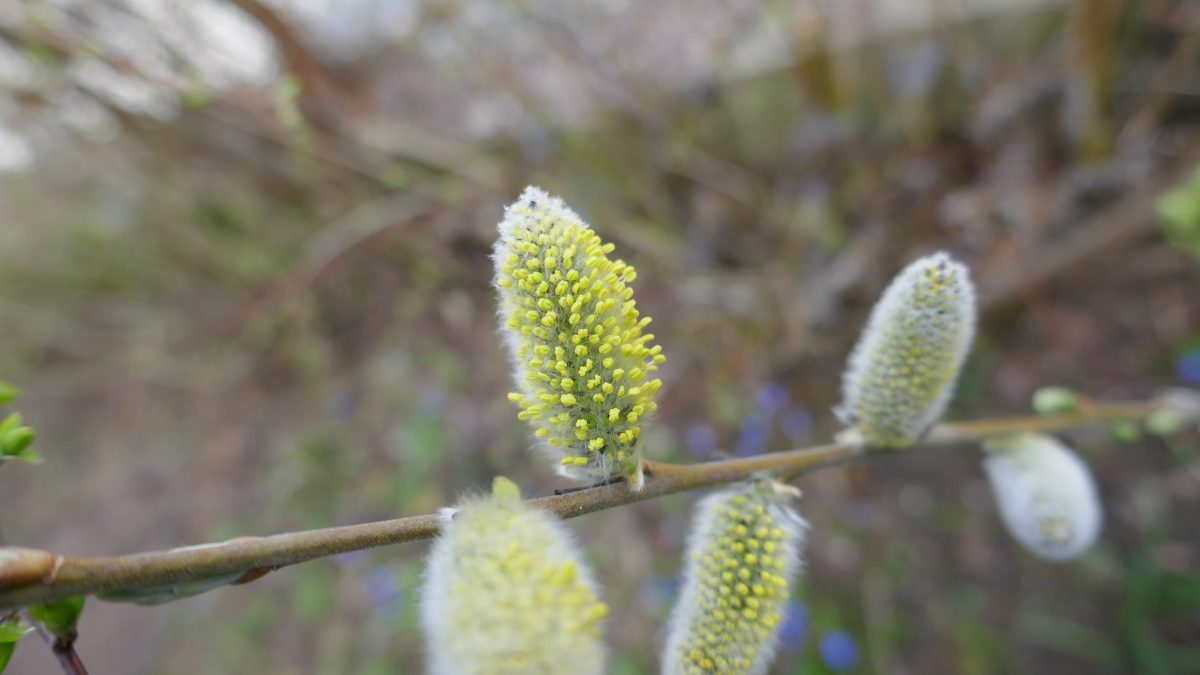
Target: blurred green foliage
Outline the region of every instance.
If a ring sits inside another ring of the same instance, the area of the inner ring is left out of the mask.
[[[1198,168],[1185,183],[1174,188],[1160,197],[1157,206],[1163,229],[1168,241],[1174,246],[1193,255],[1200,261],[1200,168]]]
[[[16,460],[28,463],[37,464],[42,462],[42,458],[31,446],[36,439],[37,435],[33,428],[24,425],[21,413],[10,413],[0,423],[0,464],[7,460]],[[20,396],[20,390],[7,382],[0,381],[0,405],[6,405],[16,401]]]
[[[16,645],[24,636],[33,631],[34,627],[24,622],[18,614],[0,621],[0,672],[4,671],[14,652]]]

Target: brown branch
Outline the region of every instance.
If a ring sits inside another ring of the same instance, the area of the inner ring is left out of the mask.
[[[291,73],[302,83],[305,94],[313,95],[323,100],[329,100],[331,94],[336,92],[335,80],[324,65],[312,52],[303,37],[279,11],[257,0],[229,0],[230,4],[236,7],[257,23],[270,35],[279,51],[280,59],[283,68]]]
[[[1200,150],[1194,147],[1173,162],[1171,167],[1152,176],[1139,176],[1135,187],[1112,206],[1088,218],[1086,223],[1058,239],[1037,241],[1034,247],[1021,253],[1019,264],[986,276],[982,284],[979,302],[981,311],[986,314],[1008,308],[1055,280],[1085,270],[1091,270],[1105,257],[1125,251],[1140,239],[1157,231],[1159,220],[1155,209],[1159,197],[1167,190],[1184,182],[1200,162]]]
[[[221,543],[113,557],[64,557],[29,549],[0,549],[0,610],[55,601],[69,597],[106,591],[133,590],[238,574],[247,581],[267,570],[354,550],[431,538],[437,534],[441,517],[436,513],[391,520],[260,537],[244,537]],[[676,493],[709,488],[765,473],[789,478],[884,453],[846,443],[830,444],[752,457],[685,465],[646,462],[646,482],[639,492],[623,482],[529,500],[532,504],[567,518]],[[935,425],[919,445],[927,447],[971,443],[995,436],[1024,431],[1052,432],[1101,421],[1141,419],[1159,410],[1172,410],[1190,418],[1200,418],[1200,395],[1172,391],[1145,402],[1107,403],[1085,401],[1075,414],[997,418]],[[41,578],[30,582],[30,572],[35,564]]]

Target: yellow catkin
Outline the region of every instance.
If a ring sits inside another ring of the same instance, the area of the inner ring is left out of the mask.
[[[772,660],[778,636],[778,630],[800,563],[806,523],[789,504],[796,491],[766,480],[758,480],[718,491],[699,501],[689,542],[679,603],[672,613],[662,665],[663,675],[758,675],[766,671]]]
[[[527,421],[556,457],[562,474],[589,480],[628,476],[636,487],[641,485],[641,439],[644,425],[657,408],[656,396],[663,382],[652,375],[665,359],[659,346],[652,345],[653,334],[643,332],[651,319],[639,315],[629,283],[637,277],[634,268],[621,260],[609,259],[614,245],[605,243],[561,200],[531,186],[505,212],[494,254],[501,319],[514,368],[518,391],[509,396],[521,408],[518,417]]]
[[[974,290],[966,267],[942,252],[914,261],[893,280],[877,304],[851,356],[843,380],[843,401],[837,412],[869,446],[881,448],[903,448],[913,445],[928,426],[938,419],[946,407],[972,340],[976,319]]]
[[[428,643],[430,672],[436,675],[599,675],[604,672],[603,624],[608,607],[597,598],[597,586],[574,540],[557,517],[522,503],[518,488],[509,480],[497,477],[491,496],[468,499],[446,512],[446,522],[431,551],[422,597],[422,617]]]

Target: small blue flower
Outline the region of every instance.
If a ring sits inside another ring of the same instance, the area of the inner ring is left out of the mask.
[[[791,443],[802,443],[808,441],[811,437],[813,429],[813,418],[807,409],[801,406],[791,406],[783,414],[780,421],[782,432]]]
[[[846,632],[839,630],[827,632],[821,637],[818,648],[821,658],[827,667],[838,673],[850,671],[858,662],[858,646],[852,637]]]
[[[758,405],[765,414],[772,415],[780,411],[789,403],[790,397],[786,388],[778,383],[768,383],[760,388],[756,396]]]
[[[644,605],[651,608],[666,607],[670,606],[674,603],[677,592],[678,583],[676,578],[651,575],[642,583],[639,594]]]
[[[348,551],[334,556],[334,562],[338,565],[346,569],[356,567],[366,561],[370,554],[367,550],[358,550],[356,551]]]
[[[739,456],[757,455],[763,452],[770,437],[771,427],[770,420],[767,416],[760,413],[754,413],[744,418],[740,426],[739,435],[735,449],[735,453]]]
[[[383,619],[391,620],[398,613],[400,606],[400,591],[393,572],[386,567],[380,566],[372,569],[365,578],[363,582],[364,589],[377,616]]]
[[[787,605],[785,618],[780,628],[780,641],[782,648],[787,651],[794,651],[802,646],[809,630],[809,613],[803,602],[791,601]]]
[[[1176,362],[1175,367],[1178,378],[1188,385],[1196,386],[1200,386],[1200,348],[1193,348],[1180,355]]]
[[[685,443],[689,451],[698,458],[705,459],[712,457],[717,452],[718,438],[714,429],[709,424],[695,424],[688,428],[685,435]]]
[[[438,417],[443,414],[449,400],[449,396],[445,389],[435,385],[430,385],[423,389],[421,393],[420,407],[422,412],[427,415],[433,417]]]

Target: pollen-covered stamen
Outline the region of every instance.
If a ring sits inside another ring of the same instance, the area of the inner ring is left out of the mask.
[[[667,675],[701,675],[719,673],[752,674],[764,672],[772,660],[778,629],[800,562],[805,522],[786,502],[791,498],[769,481],[756,481],[711,494],[698,504],[689,543],[679,603],[672,614],[661,671]]]
[[[501,312],[516,370],[518,392],[509,397],[521,406],[520,418],[530,422],[539,438],[561,455],[560,463],[567,474],[593,479],[637,475],[640,463],[640,439],[645,420],[656,411],[656,395],[663,382],[651,376],[665,359],[659,346],[651,345],[654,335],[643,331],[651,320],[638,314],[629,285],[637,276],[633,267],[620,260],[609,260],[614,245],[604,243],[562,201],[530,186],[506,212],[496,249],[496,284],[500,291]]]
[[[507,479],[497,478],[492,496],[464,500],[446,523],[431,552],[423,593],[422,616],[429,648],[430,670],[437,675],[555,675],[566,672],[596,675],[604,672],[604,652],[601,636],[607,606],[598,600],[594,580],[571,536],[553,515],[522,503],[518,488]]]
[[[844,399],[837,412],[869,445],[882,448],[900,448],[912,445],[930,424],[937,420],[945,409],[973,337],[976,315],[973,286],[966,268],[942,252],[913,262],[895,278],[875,307],[867,325],[850,358],[843,380]]]
[[[1063,561],[1077,557],[1091,547],[1098,537],[1102,523],[1102,512],[1094,479],[1086,464],[1073,452],[1055,438],[1040,434],[1024,433],[988,441],[983,447],[987,452],[984,466],[994,491],[1002,518],[1011,534],[1029,550],[1042,558]]]

